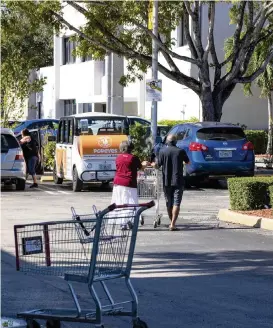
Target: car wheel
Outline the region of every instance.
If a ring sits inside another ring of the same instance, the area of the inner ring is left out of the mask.
[[[55,165],[54,163],[53,174],[53,179],[55,184],[62,184],[63,182],[63,178],[59,178],[57,175],[56,163]]]
[[[16,190],[25,190],[25,184],[26,184],[25,180],[21,179],[18,179],[16,182]]]
[[[82,190],[83,186],[83,184],[82,180],[79,179],[78,174],[76,167],[74,167],[73,170],[73,190],[74,192],[78,192]]]

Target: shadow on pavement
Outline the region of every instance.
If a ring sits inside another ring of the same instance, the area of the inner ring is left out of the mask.
[[[139,313],[141,318],[147,322],[149,328],[212,327],[241,328],[272,327],[273,323],[273,251],[230,251],[194,253],[166,252],[159,253],[147,252],[136,253],[133,268],[133,282],[138,295],[140,304]],[[15,271],[15,257],[2,250],[2,316],[14,316],[19,311],[42,307],[72,307],[72,301],[62,279],[51,277],[31,276]],[[105,327],[112,328],[130,328],[129,319],[107,317]],[[90,307],[89,296],[83,286],[79,286],[80,300],[86,306]],[[120,283],[113,283],[112,290],[114,297],[124,295]],[[65,324],[65,327],[87,327],[84,325],[77,325]]]

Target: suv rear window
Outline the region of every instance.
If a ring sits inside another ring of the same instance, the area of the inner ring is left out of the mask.
[[[226,127],[228,128],[218,127],[215,127],[211,128],[204,128],[197,131],[197,137],[198,139],[207,140],[238,140],[245,139],[246,137],[242,129],[240,128]]]
[[[6,134],[1,134],[1,152],[8,152],[9,149],[19,148],[19,145],[16,139],[12,135]]]

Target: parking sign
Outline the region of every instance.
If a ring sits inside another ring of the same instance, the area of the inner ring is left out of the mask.
[[[150,79],[146,80],[146,101],[162,101],[162,80],[159,80]]]

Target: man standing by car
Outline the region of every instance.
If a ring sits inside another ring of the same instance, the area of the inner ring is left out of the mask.
[[[176,222],[180,211],[180,207],[182,199],[184,189],[183,166],[183,161],[187,164],[189,163],[189,159],[185,151],[177,147],[176,146],[176,137],[173,135],[168,135],[166,142],[166,147],[163,147],[160,151],[157,160],[155,164],[158,168],[162,166],[163,180],[163,188],[165,196],[168,215],[170,219],[171,223],[169,227],[170,231],[174,231],[179,230],[176,226]]]
[[[33,184],[29,187],[32,188],[36,188],[38,187],[36,175],[36,168],[38,161],[39,157],[38,146],[35,140],[31,138],[30,133],[28,129],[24,129],[23,131],[22,129],[22,139],[20,140],[20,144],[21,144],[27,168],[27,174],[31,175],[33,179]]]

